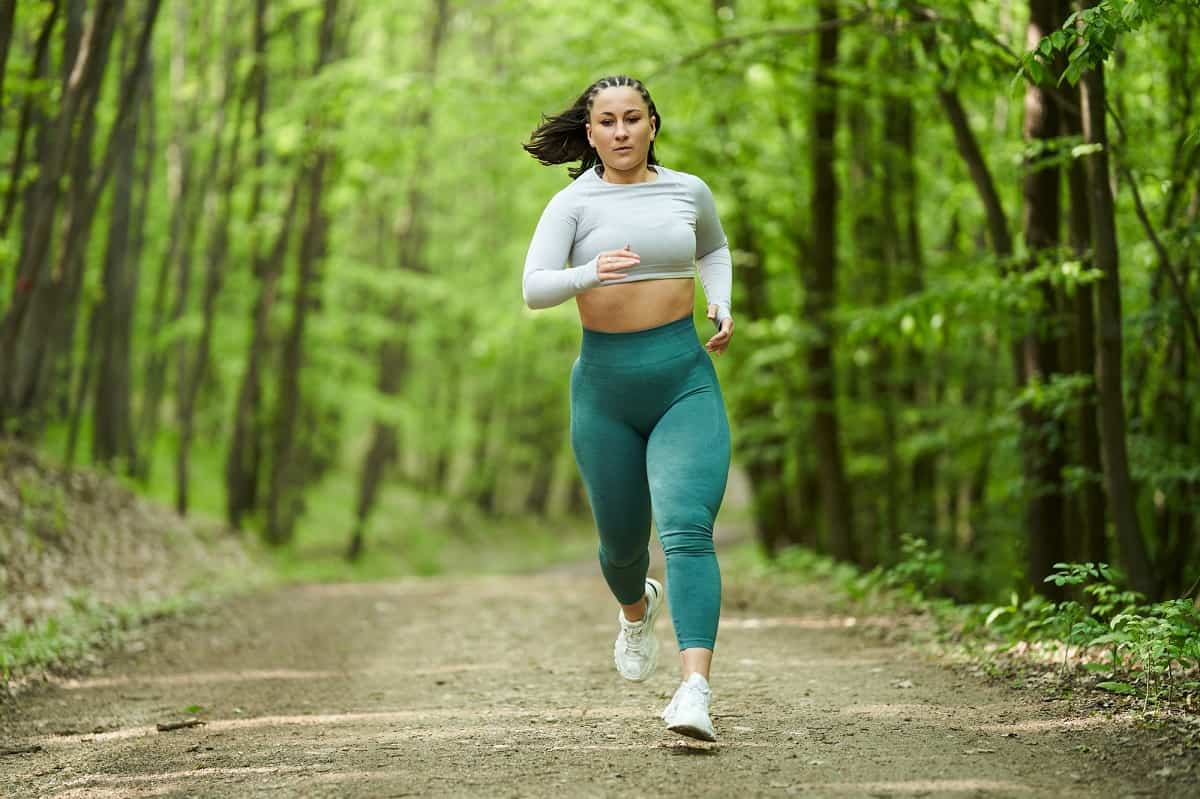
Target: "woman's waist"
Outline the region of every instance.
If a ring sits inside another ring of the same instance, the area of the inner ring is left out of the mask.
[[[623,333],[651,328],[690,315],[694,305],[695,289],[691,274],[672,278],[649,278],[607,283],[577,294],[576,299],[583,328],[604,332]]]
[[[579,360],[584,364],[632,371],[703,352],[690,309],[683,314],[648,327],[616,332],[595,329],[584,325]]]

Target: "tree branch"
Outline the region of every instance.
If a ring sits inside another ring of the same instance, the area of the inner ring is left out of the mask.
[[[1118,163],[1118,170],[1130,186],[1134,200],[1136,213],[1159,258],[1160,268],[1166,273],[1172,284],[1182,309],[1197,352],[1200,352],[1200,328],[1195,311],[1188,300],[1186,288],[1171,262],[1169,254],[1153,227],[1150,220],[1131,170],[1122,163]]]
[[[648,79],[652,78],[687,65],[715,51],[759,39],[773,37],[801,37],[834,29],[860,24],[868,20],[870,15],[864,11],[850,17],[834,19],[808,26],[782,26],[722,37],[693,50],[677,59],[662,66],[649,74]]]

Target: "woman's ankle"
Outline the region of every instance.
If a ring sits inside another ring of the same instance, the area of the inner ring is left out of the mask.
[[[637,603],[630,605],[621,605],[623,615],[626,621],[632,623],[636,623],[640,621],[644,618],[647,608],[647,600],[644,595]]]

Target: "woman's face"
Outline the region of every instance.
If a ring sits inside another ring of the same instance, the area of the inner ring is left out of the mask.
[[[611,167],[616,170],[634,169],[647,161],[650,144],[655,134],[652,117],[640,93],[632,87],[621,86],[602,89],[594,98],[587,130],[588,141],[595,149],[606,168]]]

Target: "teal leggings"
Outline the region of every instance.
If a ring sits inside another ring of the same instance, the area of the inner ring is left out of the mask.
[[[614,596],[621,604],[634,604],[642,597],[649,561],[648,547],[652,512],[666,558],[667,592],[679,648],[714,648],[720,607],[721,579],[713,544],[713,523],[724,495],[730,459],[730,435],[723,399],[710,355],[701,345],[691,315],[663,325],[630,333],[607,333],[584,329],[581,352],[571,371],[571,443],[587,492],[600,539],[599,558],[602,572]]]

